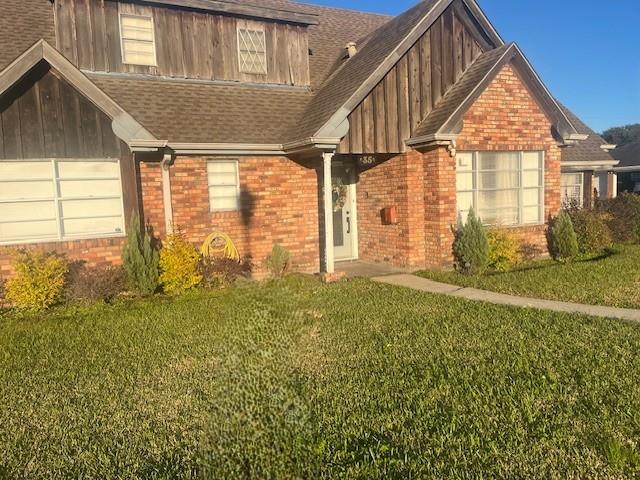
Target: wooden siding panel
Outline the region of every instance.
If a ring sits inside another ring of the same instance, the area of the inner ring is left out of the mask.
[[[5,103],[4,101],[0,103],[2,118],[4,142],[4,152],[5,158],[14,159],[18,159],[23,158],[20,125],[20,112],[17,98],[13,98]],[[13,95],[8,93],[7,96]]]
[[[375,143],[375,148],[374,152],[384,152],[388,151],[386,139],[386,129],[387,131],[386,119],[385,83],[383,81],[377,85],[374,91],[374,113]]]
[[[384,81],[385,89],[386,118],[387,132],[387,150],[380,153],[395,152],[399,152],[402,148],[399,133],[398,110],[398,99],[397,76],[397,67],[394,67],[387,75]]]
[[[30,88],[23,93],[18,100],[20,111],[20,122],[22,149],[24,158],[42,158],[44,155],[44,136],[42,122],[42,113],[41,109],[39,89],[36,84],[35,88]]]
[[[420,51],[421,71],[420,73],[422,85],[421,89],[422,93],[421,114],[423,120],[433,107],[432,77],[431,68],[431,36],[427,34],[421,38],[420,45]]]
[[[375,153],[375,136],[374,119],[373,96],[369,94],[362,103],[363,133],[364,153]]]
[[[75,15],[75,27],[76,33],[77,57],[78,67],[91,70],[94,70],[94,52],[95,50],[91,28],[92,23],[91,18],[91,9],[90,5],[95,0],[76,0]]]
[[[110,0],[105,0],[104,5],[103,12],[105,20],[105,37],[106,51],[107,71],[112,72],[120,72],[124,71],[121,55],[118,4]]]
[[[47,74],[39,81],[40,94],[40,98],[42,106],[44,141],[44,147],[48,156],[55,157],[65,157],[65,152],[64,133],[62,105],[60,94],[59,80],[52,74]]]
[[[412,134],[422,119],[422,85],[420,76],[421,72],[420,57],[420,46],[418,42],[408,53],[408,72],[409,110],[410,130]]]
[[[398,97],[398,103],[399,107],[398,114],[399,136],[399,144],[401,147],[401,151],[404,150],[404,141],[411,137],[410,118],[409,78],[408,61],[406,55],[398,62],[397,75]]]
[[[434,106],[438,103],[441,98],[443,93],[442,86],[442,80],[443,76],[442,67],[442,29],[440,21],[436,21],[430,30],[431,55],[432,91],[432,97]]]
[[[457,83],[464,71],[464,26],[457,17],[454,17],[453,41],[454,59],[454,79]]]
[[[442,16],[442,91],[443,96],[455,82],[454,73],[454,47],[453,49],[454,25],[453,12],[452,8],[448,8]]]
[[[90,21],[92,37],[93,55],[93,68],[98,71],[108,71],[108,57],[107,50],[108,48],[104,9],[104,0],[97,0],[89,3],[91,9],[90,14]]]
[[[75,30],[75,5],[74,0],[59,0],[55,2],[57,27],[57,38],[59,42],[58,49],[66,58],[77,65],[77,48]]]

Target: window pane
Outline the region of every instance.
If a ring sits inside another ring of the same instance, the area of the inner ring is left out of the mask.
[[[457,198],[457,207],[458,211],[464,210],[465,211],[470,209],[473,205],[473,192],[466,192],[462,193],[458,193]]]
[[[473,165],[473,153],[462,152],[464,153],[457,153],[456,157],[457,161],[457,172],[464,171],[472,171]]]
[[[561,185],[565,186],[572,185],[577,185],[582,184],[583,178],[583,173],[563,173],[561,176]]]
[[[523,206],[537,206],[542,204],[541,198],[542,190],[538,188],[531,189],[525,189],[523,192]]]
[[[543,169],[542,160],[542,152],[523,152],[523,164],[522,168],[525,170],[532,169]]]
[[[523,208],[523,223],[541,223],[542,221],[541,208],[537,206],[532,207],[527,207]]]
[[[483,191],[478,193],[478,208],[482,210],[510,207],[517,208],[519,199],[518,190],[506,190],[500,191]]]
[[[22,222],[8,223],[0,223],[0,241],[12,241],[40,239],[57,239],[58,234],[57,229],[57,222],[54,220],[49,220],[45,221]]]
[[[478,170],[519,170],[519,152],[480,152],[478,155]]]
[[[209,185],[237,185],[237,175],[234,171],[234,173],[222,173],[210,174],[208,179]]]
[[[108,234],[119,233],[123,232],[123,223],[121,215],[116,217],[100,218],[68,219],[63,219],[63,229],[64,235],[78,236],[85,235]]]
[[[121,37],[123,57],[123,63],[152,66],[155,65],[155,51],[153,25],[153,19],[148,17],[121,15]]]
[[[210,204],[211,211],[222,210],[236,210],[239,208],[238,189],[238,161],[212,161],[207,163]]]
[[[542,177],[542,171],[532,171],[523,171],[523,187],[534,187],[541,186],[543,182]]]
[[[0,181],[0,200],[18,200],[25,199],[48,198],[53,198],[54,192],[53,182],[50,180],[44,180],[40,181],[10,182],[4,182]]]
[[[231,197],[212,197],[211,202],[212,210],[238,210],[238,200],[236,196]]]
[[[7,222],[43,220],[56,220],[55,203],[52,199],[51,201],[35,202],[5,203],[0,206],[1,211],[0,222]]]
[[[87,180],[83,181],[73,180],[59,180],[59,186],[61,198],[70,197],[88,197],[121,196],[121,186],[119,180]]]
[[[119,178],[119,163],[115,161],[111,162],[88,162],[66,161],[58,161],[57,164],[59,178]]]
[[[218,161],[212,161],[207,163],[208,172],[210,175],[216,173],[236,173],[237,162],[233,161],[228,162]]]
[[[516,171],[498,171],[494,172],[486,172],[478,174],[478,189],[516,188],[519,186],[519,173]]]
[[[120,198],[116,199],[97,199],[75,200],[64,200],[60,202],[62,215],[65,218],[82,218],[108,216],[122,216],[122,204]]]
[[[224,197],[237,197],[237,188],[234,186],[213,186],[209,188],[210,196],[212,200],[217,198]]]
[[[467,173],[457,173],[457,190],[473,190],[474,187],[473,182],[473,172]]]
[[[0,161],[0,182],[8,180],[43,179],[52,179],[53,175],[52,166],[50,161],[30,162],[12,162]]]
[[[488,224],[501,226],[514,225],[519,223],[519,214],[517,208],[484,209],[480,208],[478,214],[483,223]]]
[[[238,29],[238,41],[240,72],[262,74],[266,73],[266,48],[265,35],[264,31],[260,30]]]

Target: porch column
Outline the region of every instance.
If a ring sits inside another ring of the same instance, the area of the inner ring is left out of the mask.
[[[323,206],[324,228],[324,242],[325,246],[324,257],[324,271],[327,273],[334,273],[334,256],[333,233],[333,198],[332,175],[332,162],[335,152],[323,152]]]
[[[173,233],[173,219],[172,196],[170,173],[170,168],[173,163],[174,159],[171,154],[165,154],[161,163],[162,173],[163,200],[163,204],[165,216],[165,233],[168,234]]]

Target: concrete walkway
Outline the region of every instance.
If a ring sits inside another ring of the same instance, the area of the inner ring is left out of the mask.
[[[640,323],[640,310],[628,309],[564,302],[515,296],[436,282],[410,274],[395,274],[375,277],[371,280],[381,283],[404,287],[425,292],[441,294],[477,301],[482,301],[496,304],[555,311],[559,312],[578,313],[600,317],[621,319]]]

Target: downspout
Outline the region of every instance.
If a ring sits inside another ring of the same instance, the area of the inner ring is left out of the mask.
[[[165,232],[168,234],[173,233],[173,218],[172,197],[170,173],[170,168],[174,162],[174,157],[172,153],[165,153],[161,163],[163,195],[163,201],[165,220]]]

